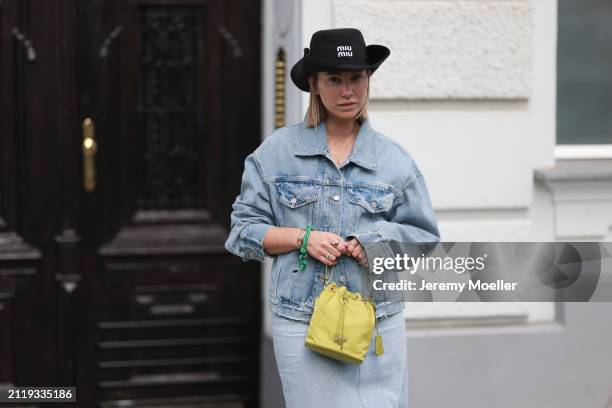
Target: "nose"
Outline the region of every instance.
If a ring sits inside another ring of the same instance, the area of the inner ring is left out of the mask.
[[[341,91],[341,96],[351,96],[353,92],[353,90],[351,84],[343,81]]]

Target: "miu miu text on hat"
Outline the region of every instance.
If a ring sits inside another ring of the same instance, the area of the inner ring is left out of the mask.
[[[352,50],[352,46],[349,46],[345,45],[343,46],[338,46],[337,49],[337,53],[338,58],[343,57],[352,57],[353,55]]]

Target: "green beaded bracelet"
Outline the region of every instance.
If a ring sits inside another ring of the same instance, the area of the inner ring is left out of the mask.
[[[302,243],[300,250],[299,261],[298,260],[299,270],[303,272],[306,268],[307,264],[307,248],[309,236],[312,229],[312,225],[308,224],[305,231]]]

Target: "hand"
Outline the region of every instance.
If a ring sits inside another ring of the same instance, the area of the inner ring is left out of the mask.
[[[308,241],[307,251],[310,256],[328,266],[332,266],[336,264],[338,258],[346,252],[346,242],[339,236],[331,232],[315,231],[311,231]]]
[[[347,241],[346,242],[346,250],[345,255],[355,258],[358,263],[363,266],[368,266],[368,261],[367,256],[364,248],[357,238],[354,237]]]

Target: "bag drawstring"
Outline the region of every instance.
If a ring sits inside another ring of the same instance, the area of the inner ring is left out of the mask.
[[[340,309],[340,317],[337,329],[336,330],[336,334],[333,341],[340,345],[340,349],[343,350],[343,345],[348,339],[344,338],[345,312],[345,307],[348,300],[348,294],[343,292],[342,301],[342,305]]]

